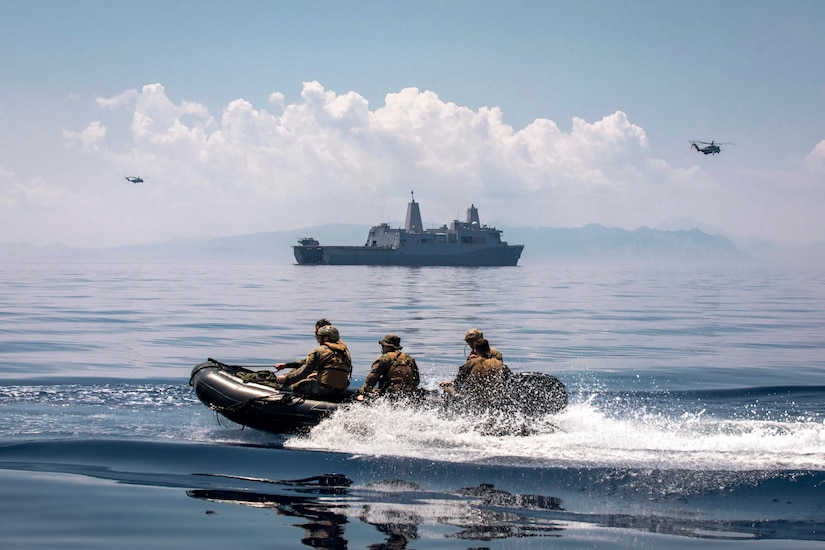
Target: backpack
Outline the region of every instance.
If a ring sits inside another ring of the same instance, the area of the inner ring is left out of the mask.
[[[412,391],[418,386],[419,380],[418,372],[413,359],[410,355],[397,351],[387,372],[387,391]]]

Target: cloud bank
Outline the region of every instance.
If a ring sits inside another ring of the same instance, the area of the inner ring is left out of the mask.
[[[72,178],[22,182],[0,166],[0,179],[12,190],[0,204],[7,211],[27,212],[30,222],[14,215],[22,240],[49,240],[67,240],[93,246],[145,242],[177,237],[235,234],[304,227],[333,222],[369,224],[402,219],[411,190],[421,204],[425,225],[446,223],[473,203],[479,206],[483,222],[531,226],[574,227],[594,222],[631,229],[673,218],[692,218],[734,230],[747,227],[750,217],[764,214],[765,204],[746,205],[734,191],[712,179],[696,165],[678,168],[652,155],[645,131],[620,110],[594,122],[574,118],[570,131],[563,131],[552,120],[538,119],[518,131],[505,123],[501,109],[484,107],[476,110],[441,100],[436,93],[409,88],[387,95],[384,105],[371,110],[367,101],[355,92],[336,94],[316,82],[305,82],[299,100],[289,104],[279,91],[270,95],[268,105],[261,109],[242,99],[229,102],[218,115],[197,102],[171,100],[159,82],[96,101],[100,116],[81,130],[63,130],[64,145],[77,157],[78,171]],[[802,161],[808,174],[820,172],[825,164],[825,140]],[[123,175],[143,175],[145,183],[136,187],[123,181]],[[49,221],[59,210],[63,216],[59,230]],[[733,204],[739,204],[741,211],[731,215]]]

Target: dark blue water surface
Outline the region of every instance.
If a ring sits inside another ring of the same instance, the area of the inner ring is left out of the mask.
[[[267,265],[108,265],[24,264],[0,266],[0,517],[4,518],[3,548],[182,547],[458,548],[725,547],[821,547],[825,538],[825,294],[823,273],[760,267],[714,269],[542,266],[468,269]],[[314,345],[312,326],[319,317],[331,318],[352,350],[357,385],[380,350],[377,341],[389,331],[400,335],[405,350],[416,356],[426,388],[453,377],[466,352],[462,338],[466,329],[479,326],[513,371],[551,372],[570,389],[571,405],[560,413],[531,421],[528,435],[490,436],[488,418],[437,415],[415,407],[382,403],[342,410],[304,436],[279,436],[246,429],[220,418],[198,401],[187,382],[191,367],[208,357],[260,367],[302,356]]]

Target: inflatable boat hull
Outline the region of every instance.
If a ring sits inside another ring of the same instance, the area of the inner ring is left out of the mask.
[[[324,401],[305,397],[264,384],[244,381],[239,374],[255,372],[242,366],[227,365],[211,359],[195,366],[191,374],[190,383],[200,401],[226,418],[236,423],[256,429],[273,433],[305,433],[339,408],[352,400],[355,392],[347,392],[341,402]]]

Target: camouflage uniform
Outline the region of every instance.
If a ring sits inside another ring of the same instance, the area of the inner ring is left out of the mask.
[[[340,394],[348,387],[352,369],[351,356],[346,344],[338,339],[336,330],[336,336],[335,341],[328,341],[321,344],[312,350],[303,361],[302,365],[283,376],[283,383],[290,386],[293,392],[305,395],[322,396]],[[309,378],[312,373],[317,373],[317,377]]]
[[[486,340],[480,339],[479,343],[483,342],[475,356],[470,358],[461,366],[453,384],[454,390],[460,397],[468,402],[481,406],[495,406],[501,404],[508,399],[511,373],[508,367],[502,362],[500,358],[493,355],[492,350]]]
[[[464,338],[466,343],[471,346],[471,351],[466,358],[469,359],[481,356],[477,351],[476,353],[474,343],[483,338],[483,333],[480,329],[472,328],[467,331]],[[487,356],[496,358],[501,361],[503,361],[503,355],[495,348],[491,346]]]
[[[403,353],[399,350],[383,354],[375,360],[363,386],[359,389],[359,393],[365,394],[370,392],[377,384],[379,394],[383,395],[387,393],[412,393],[417,389],[420,379],[418,368],[414,358],[408,354]]]
[[[476,397],[486,401],[499,401],[504,394],[508,384],[510,376],[509,368],[497,358],[477,356],[469,360],[459,368],[459,372],[453,383],[455,390],[460,394],[472,394]]]
[[[503,361],[503,357],[499,350],[491,346],[488,356],[500,360],[498,361]],[[479,357],[479,354],[475,351],[471,351],[467,358],[470,359],[474,358]]]
[[[415,391],[420,381],[420,377],[417,365],[414,358],[408,354],[401,352],[400,338],[393,334],[387,334],[384,339],[379,341],[383,349],[394,348],[384,353],[374,361],[363,385],[359,390],[360,394],[370,393],[377,384],[379,394],[394,393],[411,393]]]

